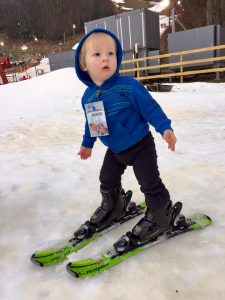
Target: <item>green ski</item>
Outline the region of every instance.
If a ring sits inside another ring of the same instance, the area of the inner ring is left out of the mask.
[[[142,246],[124,253],[118,253],[113,247],[107,251],[100,254],[93,258],[90,258],[78,261],[70,262],[67,266],[67,271],[74,276],[78,278],[83,277],[93,276],[98,274],[108,269],[132,256],[168,239],[187,232],[203,228],[211,224],[212,223],[211,218],[203,214],[195,214],[190,217],[185,219],[185,226],[177,226],[170,230],[165,232],[157,237],[154,241],[151,241]],[[184,218],[181,214],[179,218]]]
[[[110,225],[102,228],[97,231],[87,238],[82,238],[78,239],[74,237],[65,241],[60,243],[60,245],[56,245],[55,247],[47,249],[43,251],[38,251],[34,253],[31,257],[31,262],[39,266],[49,266],[64,261],[71,254],[77,252],[93,241],[102,236],[107,232],[119,226],[123,223],[145,212],[146,208],[145,202],[141,203],[142,204],[137,205],[133,202],[129,203],[129,208],[123,216],[116,221]],[[132,196],[129,194],[130,198]]]

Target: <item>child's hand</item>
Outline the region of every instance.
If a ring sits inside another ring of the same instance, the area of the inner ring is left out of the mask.
[[[175,146],[176,142],[177,141],[175,136],[172,130],[165,130],[163,134],[163,139],[167,142],[168,146],[168,150],[169,148],[172,152],[173,151],[175,150]]]
[[[85,160],[89,158],[90,157],[91,157],[92,152],[92,148],[88,148],[81,146],[80,148],[80,152],[79,150],[78,154],[82,160]]]

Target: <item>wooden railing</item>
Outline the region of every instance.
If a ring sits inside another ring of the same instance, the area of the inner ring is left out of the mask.
[[[225,45],[216,46],[210,47],[171,53],[167,54],[159,55],[123,61],[122,66],[120,72],[122,74],[131,72],[135,72],[136,75],[135,78],[140,81],[148,79],[157,79],[175,77],[180,77],[180,82],[184,82],[183,81],[184,76],[191,75],[212,73],[223,72],[225,71],[225,56],[220,56],[216,55],[215,57],[205,58],[204,59],[184,60],[185,55],[192,54],[200,53],[210,51],[216,51],[224,49],[225,51]],[[161,61],[172,57],[180,57],[178,62],[160,64],[160,60]],[[145,76],[140,74],[141,71],[153,70],[157,70],[160,69],[159,74],[150,75],[148,74]],[[140,67],[140,62],[146,62],[146,66],[148,60],[158,60],[159,64],[155,64],[151,66],[151,61],[148,66]],[[211,63],[213,62],[215,63],[212,68],[205,68],[202,66],[189,66],[192,65],[202,63]],[[126,69],[124,65],[131,63],[137,66],[134,68]],[[170,70],[170,68],[177,66],[180,72]],[[185,65],[187,68],[187,64],[189,69],[190,70],[184,70]],[[221,65],[219,66],[215,66],[216,64]],[[164,69],[163,72],[161,69]]]

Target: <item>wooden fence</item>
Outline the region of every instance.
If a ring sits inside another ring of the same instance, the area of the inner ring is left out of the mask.
[[[135,78],[140,81],[148,79],[158,79],[176,77],[180,77],[180,82],[183,82],[184,76],[191,75],[212,73],[225,72],[225,56],[225,51],[224,52],[222,56],[218,56],[219,52],[218,50],[225,50],[225,46],[225,45],[216,46],[210,47],[171,53],[167,54],[153,56],[123,61],[120,72],[122,74],[131,72],[135,72]],[[215,57],[206,58],[200,59],[188,60],[184,59],[186,54],[187,55],[199,53],[206,52],[209,51],[217,51]],[[179,61],[171,63],[160,63],[164,60],[168,59],[171,57],[179,57]],[[190,65],[199,64],[202,63],[214,63],[213,67],[207,68],[203,66],[195,66],[191,67]],[[149,75],[147,70],[155,70],[160,69],[160,74]],[[125,66],[127,63],[136,65],[135,68],[126,69]],[[158,60],[159,62],[158,64],[150,66],[152,60]],[[170,68],[176,66],[179,71],[172,71]],[[140,68],[140,63],[146,62],[146,66]],[[184,70],[184,66],[188,66],[188,70]],[[146,75],[141,74],[139,73],[145,71]],[[149,59],[150,63],[147,62]]]

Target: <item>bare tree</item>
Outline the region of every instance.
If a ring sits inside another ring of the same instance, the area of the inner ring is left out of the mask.
[[[67,37],[73,34],[73,24],[76,24],[76,31],[84,31],[84,22],[95,19],[108,16],[114,14],[114,6],[110,0],[87,0],[83,1],[77,0],[37,0],[33,1],[29,0],[0,0],[0,29],[4,30],[12,37],[30,38],[34,35],[38,37],[45,37],[51,39],[61,39],[65,33]]]
[[[225,0],[207,0],[207,24],[210,25],[225,25]]]

